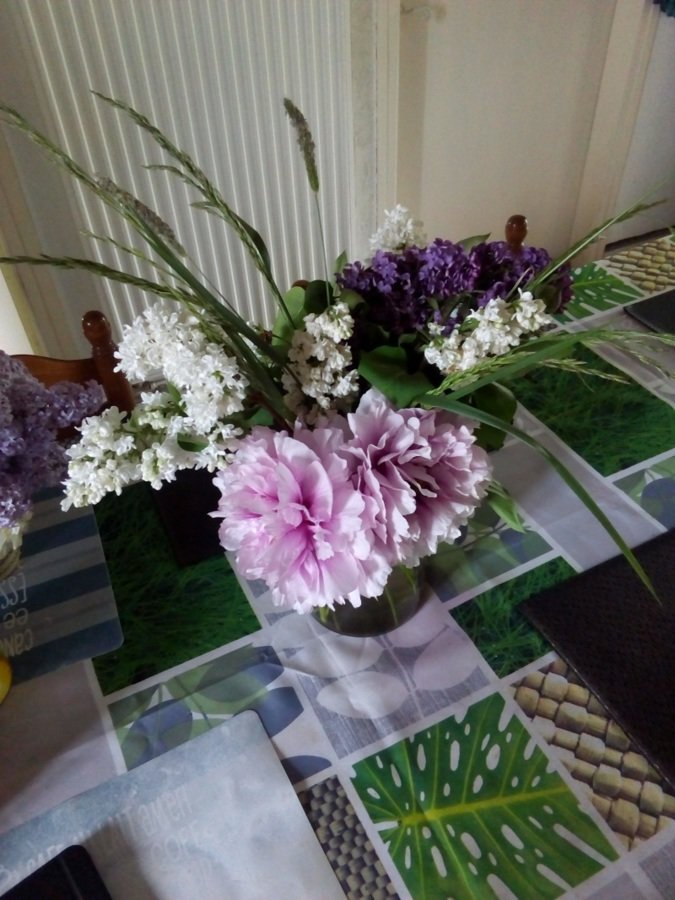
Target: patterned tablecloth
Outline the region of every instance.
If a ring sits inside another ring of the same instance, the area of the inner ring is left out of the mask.
[[[617,554],[614,544],[537,453],[509,441],[495,456],[496,474],[517,499],[528,530],[519,535],[484,510],[475,519],[463,544],[440,551],[427,568],[430,599],[413,620],[386,636],[363,639],[337,637],[308,618],[275,610],[262,583],[239,583],[223,557],[181,569],[174,564],[143,485],[96,509],[126,641],[119,650],[16,686],[0,709],[0,766],[14,775],[0,787],[0,830],[8,829],[84,790],[144,764],[246,709],[257,712],[345,893],[349,898],[621,897],[675,897],[675,795],[604,708],[517,610],[521,600]],[[675,527],[675,388],[655,368],[607,350],[594,364],[629,372],[629,383],[587,381],[548,369],[517,385],[518,422],[554,451],[592,493],[632,546]],[[675,243],[668,237],[576,270],[577,297],[563,322],[635,328],[622,306],[675,284]],[[616,274],[609,289],[593,287],[598,265]],[[661,364],[675,370],[673,352],[661,354]],[[255,896],[255,873],[251,871],[249,889],[236,896]]]

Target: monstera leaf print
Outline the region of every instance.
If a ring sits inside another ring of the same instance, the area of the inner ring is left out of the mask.
[[[451,897],[455,900],[494,897],[542,898],[555,897],[592,876],[617,855],[594,823],[579,807],[577,800],[517,718],[512,715],[498,694],[472,705],[464,717],[452,717],[355,765],[355,786],[413,897]]]
[[[642,291],[629,284],[592,262],[574,270],[573,281],[574,299],[567,307],[564,313],[558,317],[562,321],[586,317],[592,314],[618,305],[622,305],[641,296]]]

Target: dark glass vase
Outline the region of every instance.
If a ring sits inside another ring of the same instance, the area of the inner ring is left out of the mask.
[[[360,608],[348,603],[340,605],[336,604],[334,610],[324,607],[317,608],[312,614],[317,621],[327,628],[339,634],[366,637],[385,633],[398,627],[408,620],[420,609],[427,597],[421,566],[411,569],[402,566],[398,566],[393,569],[383,593],[378,598],[363,598]]]

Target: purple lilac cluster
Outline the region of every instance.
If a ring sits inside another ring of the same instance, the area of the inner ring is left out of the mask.
[[[337,279],[342,288],[353,290],[362,296],[368,308],[368,321],[382,326],[395,336],[417,331],[428,323],[435,311],[430,299],[441,301],[472,291],[479,272],[477,266],[461,245],[437,238],[424,248],[411,247],[401,252],[377,250],[368,266],[358,262],[347,265]]]
[[[383,326],[393,337],[413,333],[431,322],[443,320],[449,332],[469,310],[482,307],[496,296],[506,297],[517,285],[523,285],[551,261],[547,250],[525,246],[516,254],[506,242],[481,242],[467,251],[460,245],[438,238],[425,247],[411,247],[401,252],[378,250],[367,265],[357,262],[348,265],[336,278],[342,288],[355,291],[363,297],[367,311],[356,315],[355,337],[358,342],[367,322]],[[462,299],[449,317],[443,307],[444,301]],[[561,296],[561,309],[569,298],[570,277],[565,281],[566,295]]]
[[[58,436],[59,430],[78,423],[86,416],[97,412],[106,400],[101,385],[92,381],[85,386],[64,382],[47,389],[32,376],[21,362],[0,351],[0,527],[13,527],[30,508],[32,495],[40,488],[55,485],[65,476],[66,458],[63,445]]]
[[[516,254],[506,241],[476,244],[469,253],[478,266],[479,274],[474,289],[479,299],[478,306],[483,306],[491,299],[498,297],[506,297],[516,285],[524,287],[531,278],[546,267],[552,260],[546,249],[527,246],[522,246]],[[564,265],[552,277],[551,285],[558,295],[557,306],[553,312],[562,311],[571,298],[572,283],[570,266]]]

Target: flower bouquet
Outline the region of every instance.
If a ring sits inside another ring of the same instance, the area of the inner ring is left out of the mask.
[[[48,389],[31,375],[21,362],[0,351],[0,577],[4,577],[3,560],[18,559],[23,532],[31,514],[33,494],[39,489],[59,484],[67,473],[66,448],[58,433],[99,410],[105,401],[104,389],[95,381],[85,386],[62,381]]]
[[[93,503],[139,479],[158,487],[182,468],[197,467],[213,471],[222,495],[218,510],[222,546],[234,554],[239,573],[249,579],[264,579],[276,603],[303,612],[349,605],[384,594],[392,572],[409,571],[444,542],[456,542],[478,505],[488,502],[513,526],[521,527],[514,503],[492,477],[489,453],[509,434],[540,451],[608,531],[645,584],[650,583],[627,545],[589,494],[545,447],[513,425],[516,403],[507,383],[541,365],[605,376],[571,357],[576,345],[611,341],[626,347],[636,336],[602,329],[572,334],[559,329],[553,314],[565,307],[571,292],[569,260],[608,227],[647,207],[640,204],[605,223],[555,261],[543,250],[480,236],[457,242],[440,239],[427,242],[418,223],[400,206],[391,212],[374,238],[371,258],[351,263],[341,255],[327,277],[301,282],[283,292],[275,282],[267,249],[259,233],[232,209],[196,163],[142,115],[121,102],[97,94],[152,136],[171,161],[154,167],[180,178],[199,198],[195,205],[222,219],[239,236],[276,303],[277,317],[271,333],[248,323],[196,273],[171,228],[144,204],[111,181],[88,173],[11,108],[0,105],[5,121],[24,131],[56,161],[125,219],[144,242],[144,249],[113,244],[152,266],[155,277],[142,278],[85,258],[7,257],[0,262],[42,264],[81,269],[140,288],[159,299],[125,329],[119,347],[119,366],[132,382],[156,381],[130,415],[113,408],[82,422],[80,440],[70,448],[64,506]],[[311,191],[318,196],[319,182],[311,133],[302,113],[287,99],[284,105],[297,135]]]

